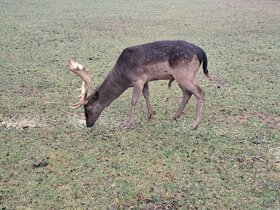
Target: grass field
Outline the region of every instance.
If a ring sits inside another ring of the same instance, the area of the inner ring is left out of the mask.
[[[266,0],[169,0],[157,1],[147,0],[139,1],[107,0],[103,1],[89,0],[55,0],[1,0],[0,5],[0,191],[0,209],[280,209],[280,203],[280,103],[280,35],[280,1]],[[177,109],[181,101],[181,92],[175,83],[169,91],[166,80],[150,83],[151,101],[157,113],[154,120],[147,121],[146,105],[142,97],[138,104],[135,122],[131,130],[125,131],[121,127],[128,114],[130,104],[131,88],[105,110],[95,126],[90,129],[86,128],[82,109],[71,110],[69,104],[76,101],[74,90],[82,84],[77,77],[67,71],[67,59],[74,57],[89,69],[94,78],[94,86],[98,86],[114,64],[118,56],[125,47],[148,42],[168,39],[182,39],[199,45],[206,51],[209,61],[209,71],[215,81],[207,80],[200,69],[196,79],[206,92],[205,108],[203,122],[197,131],[190,130],[195,112],[195,101],[193,97],[183,115],[175,122],[170,122],[170,117]]]

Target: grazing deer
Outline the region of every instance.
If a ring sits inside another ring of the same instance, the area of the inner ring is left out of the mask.
[[[127,129],[131,127],[133,121],[136,105],[142,92],[147,104],[148,114],[148,118],[151,118],[155,113],[151,105],[149,98],[149,89],[148,82],[156,80],[169,80],[168,88],[175,79],[183,93],[183,99],[178,109],[171,119],[176,120],[182,113],[192,94],[196,97],[196,117],[193,123],[193,129],[197,128],[201,121],[203,109],[204,93],[203,89],[194,82],[194,77],[202,62],[204,74],[208,77],[207,60],[207,56],[203,49],[193,44],[183,41],[159,41],[150,43],[126,48],[122,52],[113,68],[99,87],[97,87],[91,95],[87,96],[88,91],[91,81],[91,77],[86,69],[80,64],[72,60],[69,61],[69,70],[80,76],[83,81],[82,85],[80,99],[77,104],[72,105],[72,108],[77,108],[84,104],[85,115],[87,127],[92,127],[100,116],[103,110],[108,106],[128,88],[133,86],[133,91],[129,116],[123,127]]]

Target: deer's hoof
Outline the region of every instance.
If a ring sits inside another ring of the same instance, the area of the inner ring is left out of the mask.
[[[199,123],[194,122],[192,126],[192,130],[196,130],[198,128],[199,124]]]
[[[125,130],[129,130],[131,128],[132,122],[125,122],[123,125],[123,129]]]
[[[148,118],[149,120],[154,118],[154,115],[157,113],[153,110],[152,112],[148,114]]]
[[[172,120],[170,121],[174,121],[178,119],[180,117],[176,114],[174,114],[170,119]]]
[[[123,129],[125,130],[129,130],[130,128],[131,127],[127,125],[123,125]]]

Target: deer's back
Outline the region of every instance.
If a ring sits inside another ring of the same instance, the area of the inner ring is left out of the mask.
[[[148,65],[150,65],[162,62],[167,62],[170,67],[176,66],[182,59],[191,61],[194,55],[198,56],[200,62],[202,62],[202,56],[201,51],[202,49],[195,45],[184,41],[159,41],[146,44],[125,48],[117,60],[117,65],[122,68],[128,71],[132,71],[133,69]]]

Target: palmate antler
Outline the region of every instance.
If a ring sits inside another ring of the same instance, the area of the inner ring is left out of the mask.
[[[80,99],[78,103],[74,104],[71,105],[71,108],[75,108],[73,109],[80,107],[81,105],[85,105],[87,102],[86,98],[92,79],[87,70],[80,64],[72,60],[69,60],[69,65],[68,63],[69,70],[73,72],[79,76],[83,81],[81,89],[81,94],[77,97],[80,97]]]

